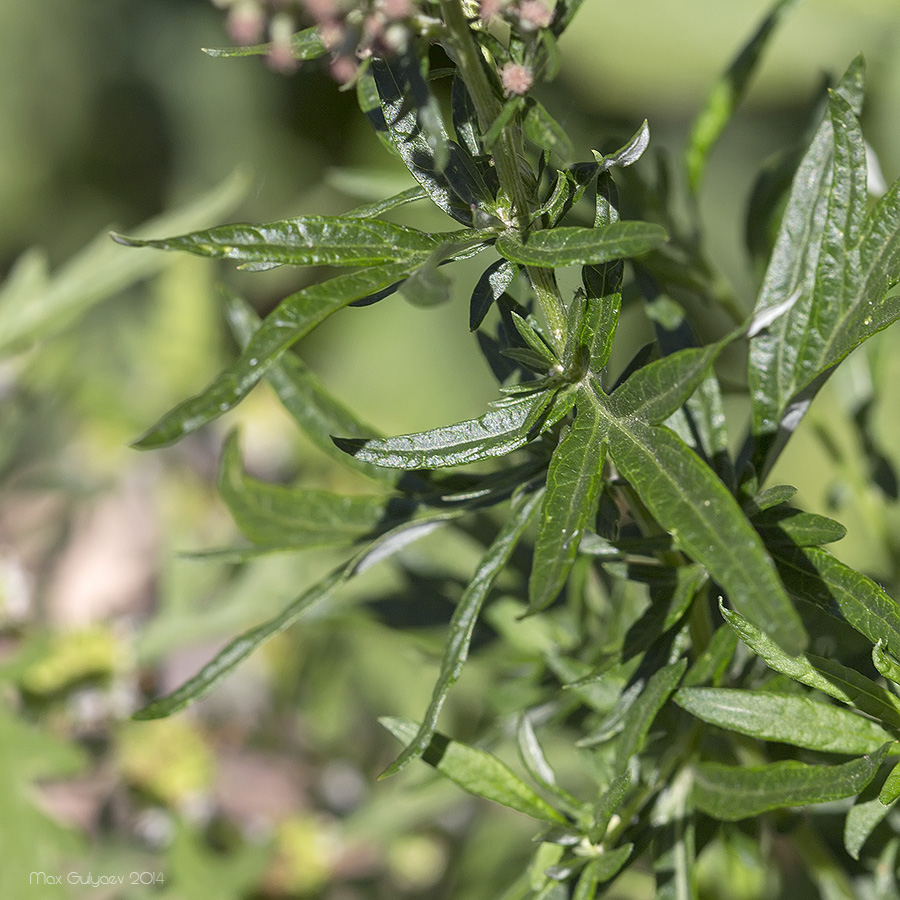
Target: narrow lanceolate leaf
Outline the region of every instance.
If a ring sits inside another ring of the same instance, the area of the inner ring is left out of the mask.
[[[741,101],[751,78],[756,70],[762,54],[783,14],[794,4],[795,0],[780,0],[766,17],[752,38],[741,50],[723,74],[715,83],[700,113],[694,122],[686,154],[686,163],[690,188],[694,193],[698,190],[710,152]]]
[[[768,547],[784,546],[789,547],[810,547],[841,540],[846,534],[846,528],[840,523],[827,517],[794,509],[784,506],[777,506],[754,515],[751,519]]]
[[[655,425],[664,421],[683,405],[705,379],[711,367],[727,341],[714,343],[703,348],[689,348],[671,354],[638,369],[610,395],[610,401],[621,414],[634,416]]]
[[[697,890],[695,870],[696,860],[695,824],[690,802],[693,773],[689,768],[684,768],[660,793],[652,812],[654,858],[653,867],[656,880],[656,893],[653,900],[697,900]]]
[[[893,803],[900,795],[900,763],[897,763],[894,767],[885,781],[879,794],[879,800],[882,804],[887,805]]]
[[[632,854],[634,847],[634,843],[628,843],[612,850],[608,850],[591,860],[585,867],[579,877],[572,900],[591,900],[595,897],[598,886],[610,880],[621,870]]]
[[[382,495],[366,495],[348,496],[322,490],[302,489],[267,483],[250,477],[244,472],[236,436],[233,432],[225,444],[219,474],[219,492],[242,533],[255,544],[271,547],[309,547],[352,543],[412,513],[414,505],[399,498]]]
[[[243,263],[277,265],[332,265],[341,266],[374,265],[415,258],[422,262],[440,243],[440,237],[380,220],[317,216],[307,216],[262,225],[234,224],[163,239],[140,239],[113,234],[114,239],[123,244],[135,247],[149,247],[172,251],[184,251],[206,257],[231,259]]]
[[[838,560],[826,550],[817,547],[790,549],[778,547],[772,553],[784,583],[791,595],[816,605],[833,615],[844,620],[874,643],[880,640],[893,656],[900,658],[900,605],[877,584],[866,576]]]
[[[529,585],[529,610],[535,612],[544,609],[552,603],[564,585],[575,559],[582,534],[596,513],[596,503],[602,483],[602,471],[605,449],[603,438],[604,424],[599,408],[586,396],[583,402],[576,400],[575,419],[552,456],[547,477],[547,490],[542,508]]]
[[[784,653],[768,636],[742,616],[721,606],[722,613],[726,620],[744,642],[762,658],[770,668],[814,689],[833,697],[879,720],[884,725],[894,730],[900,729],[900,700],[888,690],[856,670],[842,665],[836,661],[806,653],[790,656]]]
[[[363,440],[334,437],[335,445],[360,460],[381,466],[404,469],[433,468],[458,465],[504,455],[524,445],[533,435],[529,423],[549,405],[552,399],[552,392],[542,392],[522,397],[488,412],[479,418],[423,432],[382,439]]]
[[[610,455],[657,521],[689,556],[706,567],[713,579],[723,587],[735,607],[777,641],[788,652],[800,652],[806,639],[799,616],[790,601],[761,540],[732,495],[711,469],[670,430],[654,426],[620,413],[612,417],[608,433]]]
[[[312,60],[325,55],[328,51],[321,37],[318,26],[302,30],[294,34],[291,39],[291,52],[294,59],[301,60]],[[272,42],[252,45],[226,48],[204,48],[202,51],[215,58],[231,58],[264,55],[270,52],[273,46]]]
[[[793,761],[779,762],[757,767],[730,766],[716,763],[703,763],[698,766],[695,775],[693,801],[698,810],[721,821],[736,821],[780,808],[829,802],[858,794],[870,783],[891,745],[887,744],[874,752],[838,766],[816,766]]]
[[[656,716],[678,685],[687,667],[687,659],[681,659],[660,669],[649,678],[642,692],[631,708],[625,726],[616,743],[616,772],[624,772],[632,756],[640,751]]]
[[[567,820],[545,801],[502,762],[490,753],[458,741],[451,740],[440,734],[435,734],[422,758],[445,776],[470,793],[488,799],[537,819],[555,824],[566,824]],[[407,743],[415,737],[419,726],[414,722],[400,718],[386,717],[379,720],[398,740]]]
[[[390,485],[395,484],[403,473],[358,460],[338,449],[331,438],[334,433],[357,437],[374,434],[376,429],[361,420],[347,407],[329,392],[304,362],[294,354],[283,354],[265,375],[283,406],[313,443],[327,455],[347,466],[356,469],[374,480]],[[261,320],[254,310],[236,294],[226,290],[223,294],[227,320],[238,344],[242,349],[247,345],[260,326]]]
[[[694,716],[710,724],[756,738],[826,752],[856,755],[872,752],[893,738],[877,724],[842,708],[801,696],[722,688],[681,688],[674,697],[676,703]]]
[[[857,119],[855,80],[861,77],[861,64],[856,65],[829,99],[829,111],[797,173],[757,307],[760,312],[797,293],[798,299],[787,312],[751,341],[750,378],[753,400],[753,429],[757,439],[756,460],[758,471],[766,471],[831,369],[856,346],[900,317],[900,298],[886,296],[900,278],[900,184],[895,184],[867,216],[866,146]]]
[[[434,514],[428,519],[400,525],[374,539],[344,565],[337,568],[319,582],[308,589],[273,618],[240,634],[235,638],[195,675],[173,692],[152,702],[134,714],[133,718],[143,720],[167,717],[206,695],[252,653],[265,642],[293,625],[310,609],[329,598],[333,592],[345,582],[441,526],[456,514],[452,511]]]
[[[518,264],[550,268],[576,264],[597,264],[613,260],[639,256],[656,248],[668,240],[665,229],[654,223],[631,221],[619,221],[598,228],[564,227],[532,232],[524,241],[512,234],[505,234],[497,239],[496,250],[507,259]]]
[[[372,267],[311,286],[287,297],[265,320],[236,361],[217,377],[204,391],[176,406],[140,439],[134,445],[140,449],[149,449],[171,444],[221,415],[243,399],[287,348],[313,330],[333,312],[386,287],[405,277],[413,268],[409,262]]]
[[[423,755],[434,737],[438,718],[449,691],[459,678],[466,660],[474,627],[483,604],[496,578],[506,565],[518,541],[539,507],[543,491],[538,491],[530,494],[522,494],[513,501],[509,516],[497,537],[488,549],[458,603],[450,623],[448,639],[444,651],[438,680],[434,688],[430,705],[416,734],[397,759],[379,777],[388,777],[402,770],[412,761]]]

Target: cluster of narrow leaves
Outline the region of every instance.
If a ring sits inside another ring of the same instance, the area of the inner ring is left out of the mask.
[[[574,164],[559,124],[531,97],[504,98],[497,74],[506,63],[545,60],[575,9],[560,3],[545,40],[513,33],[506,45],[474,21],[461,36],[447,19],[446,49],[457,67],[449,90],[453,129],[446,127],[428,69],[431,32],[389,58],[371,60],[356,84],[362,111],[418,183],[399,195],[337,217],[307,216],[265,225],[231,225],[165,239],[117,241],[238,261],[243,269],[319,265],[352,268],[289,296],[261,322],[240,297],[226,292],[227,313],[242,353],[208,388],[171,411],[136,443],[142,449],[167,445],[219,417],[265,378],[301,428],[323,451],[373,480],[372,494],[348,496],[257,481],[245,472],[235,435],[223,449],[219,490],[254,553],[325,546],[347,548],[346,560],[276,617],[239,636],[184,686],[137,713],[138,719],[169,715],[207,692],[266,639],[282,631],[360,572],[436,529],[457,528],[485,544],[482,556],[455,605],[431,702],[418,721],[384,720],[405,747],[384,774],[395,774],[419,757],[466,790],[544,822],[535,862],[507,896],[545,898],[598,896],[623,867],[641,859],[655,871],[658,898],[692,898],[698,850],[719,833],[708,824],[778,813],[824,896],[845,896],[849,877],[821,862],[830,852],[798,810],[829,802],[845,819],[842,851],[855,860],[900,795],[900,769],[886,769],[900,730],[900,702],[885,681],[900,683],[900,609],[880,586],[823,548],[845,534],[839,522],[789,506],[793,488],[763,482],[823,381],[854,348],[900,316],[892,289],[900,277],[900,185],[868,205],[865,146],[859,124],[865,67],[859,58],[826,97],[807,151],[796,167],[753,314],[715,341],[699,347],[682,299],[686,293],[734,311],[706,260],[666,207],[664,196],[633,167],[649,144],[646,122],[619,151]],[[427,305],[448,292],[442,266],[483,253],[492,257],[472,290],[468,322],[499,381],[499,399],[481,417],[414,434],[382,438],[331,395],[290,348],[335,311],[399,295]],[[551,618],[568,637],[552,649],[540,645],[540,704],[514,711],[521,759],[531,784],[488,751],[438,733],[441,708],[463,669],[476,625],[502,575],[507,595],[520,591],[519,615]],[[712,93],[687,154],[690,190],[698,191],[707,158],[788,2],[779,3]],[[726,346],[749,344],[750,429],[741,453],[733,457],[714,363]],[[595,785],[581,797],[560,784],[537,739],[536,723],[552,734],[577,731]],[[643,304],[657,337],[615,378],[607,371],[624,294]],[[452,230],[433,234],[386,222],[385,212],[428,199],[455,220]],[[871,646],[871,664],[848,664],[806,652],[810,638],[825,629]],[[503,182],[502,154],[524,142],[533,143],[526,209]],[[617,181],[644,202],[643,221],[621,219]],[[483,122],[473,79],[493,90],[497,121]],[[554,271],[580,266],[582,287],[562,298]],[[312,31],[297,37],[298,54],[306,59],[326,53]],[[900,839],[877,843],[881,861],[893,865]],[[477,46],[478,78],[465,65],[464,41]],[[469,526],[476,513],[496,524],[492,538]],[[524,548],[531,558],[530,575],[510,562]]]

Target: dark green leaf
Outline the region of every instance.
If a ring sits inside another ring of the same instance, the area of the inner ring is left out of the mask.
[[[336,445],[359,460],[386,467],[408,469],[433,468],[457,465],[504,455],[524,445],[533,435],[528,423],[535,415],[540,416],[552,401],[550,392],[540,392],[519,398],[488,412],[480,418],[419,433],[388,438],[366,440],[334,438]]]
[[[291,50],[293,58],[301,61],[315,59],[325,55],[328,51],[320,35],[318,27],[312,27],[300,31],[294,34],[291,39]],[[203,48],[203,52],[215,58],[226,58],[243,57],[268,54],[272,48],[272,42],[253,45],[225,48]]]
[[[509,287],[519,271],[519,267],[505,260],[501,259],[489,266],[481,275],[472,293],[470,304],[469,327],[472,332],[479,327],[490,308]]]
[[[223,372],[201,393],[179,404],[134,444],[140,449],[150,449],[171,444],[218,417],[242,400],[286,349],[315,328],[332,313],[405,277],[411,270],[409,262],[372,267],[311,286],[287,297],[265,320],[236,361]]]
[[[827,517],[794,509],[784,506],[776,506],[752,516],[751,520],[760,532],[766,545],[771,548],[778,546],[797,547],[810,547],[841,540],[846,534],[846,528],[840,523]]]
[[[881,639],[888,650],[895,656],[900,656],[900,607],[879,585],[861,573],[844,564],[822,548],[811,547],[794,549],[776,548],[773,554],[784,584],[793,596],[811,603],[844,620],[874,643]]]
[[[687,667],[687,659],[681,659],[658,670],[649,678],[640,695],[631,707],[625,726],[616,743],[615,768],[620,773],[626,769],[632,756],[639,752],[657,714],[678,685]]]
[[[344,496],[327,491],[286,487],[256,480],[246,475],[243,469],[236,433],[232,433],[224,446],[219,475],[219,492],[242,533],[254,543],[272,547],[309,547],[352,543],[370,533],[387,527],[391,520],[410,515],[414,508],[409,502],[383,495]]]
[[[864,789],[873,778],[891,745],[885,745],[876,752],[837,766],[818,766],[792,761],[778,762],[757,767],[729,766],[717,763],[702,763],[696,769],[693,797],[696,808],[714,818],[725,821],[736,821],[776,809],[827,802],[855,795]]]
[[[892,729],[900,728],[900,700],[883,687],[856,670],[845,666],[836,661],[806,653],[791,656],[786,654],[758,628],[737,613],[722,607],[723,616],[748,647],[755,651],[772,669],[871,715]]]
[[[617,467],[628,480],[658,522],[692,558],[706,566],[713,578],[725,589],[733,604],[790,652],[799,652],[806,641],[800,619],[790,602],[758,535],[724,484],[682,441],[666,428],[652,426],[635,419],[615,416],[609,427],[609,452]]]
[[[447,643],[444,649],[439,677],[432,694],[432,699],[417,733],[399,756],[379,777],[385,778],[398,773],[412,761],[423,755],[434,737],[438,718],[449,691],[459,678],[468,655],[473,630],[482,606],[496,578],[506,565],[515,547],[537,510],[543,491],[537,491],[530,494],[520,494],[513,502],[509,516],[497,537],[488,549],[457,605],[450,623]]]
[[[308,216],[261,225],[241,224],[227,225],[165,239],[142,239],[113,234],[114,240],[129,246],[188,252],[205,257],[233,259],[245,263],[259,263],[269,265],[331,265],[342,266],[373,265],[415,259],[421,262],[440,244],[442,235],[434,235],[375,219],[351,219],[340,217]]]
[[[896,184],[868,216],[865,146],[856,116],[863,66],[858,60],[830,99],[829,115],[819,128],[796,176],[757,307],[761,312],[796,294],[798,298],[787,313],[751,341],[750,377],[753,400],[753,429],[757,438],[756,461],[758,471],[765,473],[802,417],[810,401],[835,365],[860,343],[900,317],[900,299],[884,297],[900,276],[900,184]]]
[[[879,801],[882,805],[887,806],[893,803],[900,795],[900,763],[897,763],[891,771],[882,788],[879,794]]]
[[[686,154],[686,162],[689,184],[692,191],[697,192],[704,172],[709,154],[745,94],[749,82],[756,70],[763,52],[782,16],[794,4],[794,0],[779,0],[764,20],[752,38],[741,50],[723,74],[715,83],[705,102],[704,106],[694,122]]]
[[[674,696],[674,701],[685,710],[707,723],[756,738],[826,752],[856,755],[873,752],[892,737],[874,722],[842,708],[801,696],[722,688],[681,688]]]
[[[612,817],[621,806],[626,792],[631,783],[631,771],[627,769],[614,777],[595,805],[593,813],[593,820],[588,837],[592,844],[600,844],[605,836]]]
[[[716,686],[723,677],[734,655],[738,639],[736,633],[724,626],[715,631],[712,638],[707,646],[691,666],[682,682],[684,686],[689,687],[710,683]]]
[[[397,482],[402,473],[358,460],[338,449],[330,436],[337,433],[357,437],[374,434],[376,429],[358,419],[355,414],[329,393],[303,361],[293,354],[283,354],[266,374],[266,379],[271,385],[279,400],[304,432],[318,448],[334,459],[378,481],[391,485]],[[229,325],[240,347],[244,348],[260,325],[260,319],[252,308],[234,293],[223,291]]]
[[[654,223],[631,221],[619,221],[597,228],[563,227],[531,232],[524,241],[517,236],[507,233],[498,238],[495,249],[505,258],[520,264],[552,268],[575,264],[596,264],[618,259],[635,257],[653,250],[668,239],[665,229]]]
[[[620,416],[632,416],[655,425],[665,421],[684,403],[705,379],[710,368],[729,339],[701,348],[690,348],[673,353],[640,368],[615,390],[610,397],[610,402]]]
[[[485,751],[457,741],[451,740],[440,734],[434,734],[422,758],[445,776],[470,793],[488,799],[537,819],[557,824],[566,824],[566,819],[558,813],[516,775],[500,760]],[[378,721],[398,739],[405,744],[414,739],[419,727],[415,722],[401,718],[385,717]]]
[[[614,849],[605,851],[599,856],[592,859],[586,866],[579,877],[572,900],[588,900],[595,896],[596,890],[599,885],[612,879],[621,869],[631,856],[634,846],[631,842]]]
[[[872,654],[873,662],[878,671],[886,678],[896,684],[900,685],[900,663],[884,650],[883,642],[880,638],[874,647]]]

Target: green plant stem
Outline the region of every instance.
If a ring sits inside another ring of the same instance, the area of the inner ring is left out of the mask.
[[[483,131],[487,131],[500,112],[501,107],[484,70],[481,54],[463,10],[461,0],[441,0],[441,8],[446,28],[446,42],[455,59],[462,78],[470,93]],[[524,157],[521,131],[515,119],[502,130],[495,146],[493,156],[501,189],[512,205],[511,217],[519,233],[524,233],[532,218],[531,197],[520,167],[520,159]],[[527,273],[549,326],[556,349],[562,352],[565,336],[565,309],[558,291],[552,269],[529,266]]]

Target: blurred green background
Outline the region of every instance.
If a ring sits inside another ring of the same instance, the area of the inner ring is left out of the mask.
[[[156,236],[227,221],[335,213],[409,185],[359,117],[352,94],[342,93],[315,63],[288,77],[274,73],[259,59],[213,60],[199,48],[229,44],[221,13],[206,0],[0,0],[0,519],[0,871],[3,897],[180,898],[494,898],[524,863],[531,824],[472,803],[423,771],[375,783],[395,748],[374,722],[377,715],[419,716],[427,701],[447,610],[478,551],[460,538],[416,545],[399,568],[374,573],[324,612],[269,644],[209,699],[172,721],[139,725],[126,720],[145,694],[173,688],[232,634],[276,611],[333,562],[328,553],[268,557],[244,566],[184,558],[183,551],[229,546],[239,539],[213,487],[218,450],[227,430],[240,424],[247,465],[259,477],[353,490],[361,485],[304,442],[264,387],[217,425],[169,450],[141,455],[127,445],[165,410],[206,383],[232,354],[215,289],[223,279],[265,311],[317,273],[241,273],[212,263],[114,246],[105,232],[146,227]],[[588,0],[562,45],[564,70],[541,99],[574,136],[580,159],[649,119],[653,144],[678,163],[690,123],[710,85],[767,10],[763,0],[648,0],[627,4]],[[756,283],[742,250],[744,206],[755,175],[768,156],[801,137],[815,92],[862,50],[870,73],[864,128],[889,183],[900,174],[900,12],[896,0],[804,0],[779,32],[745,104],[714,154],[701,201],[711,256],[736,284],[746,310],[752,306]],[[461,266],[453,301],[436,309],[418,309],[399,299],[338,314],[301,345],[300,352],[336,393],[385,433],[418,430],[481,413],[496,389],[467,326],[467,295],[479,269]],[[823,393],[772,479],[798,485],[800,504],[837,516],[851,529],[835,552],[896,591],[900,583],[900,524],[893,472],[900,467],[900,334],[887,331],[856,356]],[[446,721],[462,736],[499,709],[516,708],[530,687],[513,679],[497,684],[500,662],[476,653],[449,706]],[[521,666],[540,652],[544,637],[535,624],[516,633]],[[621,363],[645,332],[636,310],[623,317]],[[424,229],[451,227],[439,214],[417,209],[403,220]],[[649,883],[630,875],[614,890],[619,898],[648,896]],[[495,605],[493,627],[511,632],[515,609]],[[710,861],[705,897],[718,897],[717,861]],[[90,876],[123,876],[125,885],[90,884]],[[566,761],[572,749],[561,735],[553,752]],[[734,403],[735,441],[745,412]]]

